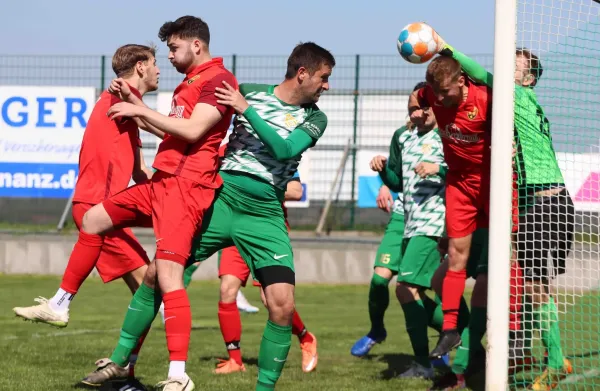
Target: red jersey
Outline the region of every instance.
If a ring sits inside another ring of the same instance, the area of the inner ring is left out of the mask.
[[[457,171],[482,171],[489,169],[490,159],[491,131],[491,114],[492,90],[486,86],[475,84],[467,80],[468,98],[457,107],[445,107],[437,103],[432,89],[429,85],[418,91],[418,99],[424,99],[433,110],[436,118],[444,150],[444,158],[448,165],[449,169]]]
[[[222,58],[215,58],[210,61],[200,65],[188,73],[182,83],[175,89],[169,117],[190,118],[197,103],[205,103],[215,106],[223,116],[221,120],[194,143],[190,143],[169,135],[165,136],[159,147],[153,166],[156,169],[191,180],[210,188],[219,188],[223,182],[218,174],[219,163],[218,158],[218,150],[221,143],[231,122],[234,111],[231,107],[219,104],[214,94],[216,87],[223,87],[224,80],[234,88],[238,88],[237,80],[234,75],[224,68]]]
[[[122,100],[104,90],[96,103],[88,121],[84,134],[79,157],[79,174],[75,190],[73,201],[93,204],[97,204],[128,187],[132,175],[136,153],[141,145],[139,130],[135,121],[127,118],[123,118],[112,121],[107,115],[109,108]],[[131,87],[132,92],[141,100],[141,94],[135,89]]]

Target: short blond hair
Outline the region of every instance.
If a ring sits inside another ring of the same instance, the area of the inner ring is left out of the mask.
[[[446,80],[455,81],[461,76],[461,66],[459,62],[451,57],[443,56],[438,56],[428,65],[426,73],[426,81],[431,84],[440,84]]]

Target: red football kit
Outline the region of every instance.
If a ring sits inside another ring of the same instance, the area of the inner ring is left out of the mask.
[[[151,217],[157,243],[156,258],[170,260],[184,265],[189,257],[193,238],[201,222],[205,212],[213,202],[215,191],[223,183],[218,173],[218,149],[230,124],[233,113],[233,108],[216,103],[215,87],[222,87],[224,81],[237,88],[237,80],[223,65],[222,58],[216,58],[197,67],[188,73],[182,83],[175,89],[169,116],[177,118],[189,118],[198,102],[217,107],[223,118],[195,143],[189,143],[167,134],[159,147],[153,166],[157,171],[149,182],[131,187],[103,202],[105,208],[112,220],[114,227],[138,225],[140,220],[144,221]]]
[[[73,199],[72,214],[76,227],[80,230],[85,212],[109,197],[127,188],[131,179],[136,155],[141,144],[138,127],[132,119],[110,120],[106,114],[110,107],[121,100],[104,90],[93,109],[84,133],[79,159],[79,173]],[[108,282],[121,277],[125,274],[149,263],[148,256],[129,228],[111,231],[103,237],[99,256],[95,265],[103,281]],[[68,265],[65,271],[65,277],[61,286],[70,293],[76,293],[93,267],[80,270],[84,266],[79,261]],[[141,94],[131,86],[131,92],[141,99]]]
[[[458,238],[466,236],[472,233],[478,228],[487,228],[489,211],[489,180],[491,133],[491,110],[492,94],[491,89],[485,86],[475,84],[467,80],[468,92],[467,99],[461,102],[459,106],[447,108],[437,103],[432,88],[428,86],[418,91],[418,99],[426,101],[428,106],[432,107],[437,121],[444,149],[444,157],[449,168],[446,180],[446,223],[448,236],[452,238]]]

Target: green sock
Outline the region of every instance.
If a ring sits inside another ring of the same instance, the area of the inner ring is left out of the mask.
[[[436,294],[436,301],[434,301],[426,295],[423,295],[423,303],[428,315],[428,326],[441,333],[443,322],[443,312],[441,308],[441,303],[437,301],[439,299]]]
[[[191,282],[193,273],[197,270],[200,265],[200,263],[194,263],[185,269],[183,277],[184,288],[187,288]]]
[[[263,334],[259,352],[258,363],[258,380],[256,386],[256,390],[271,390],[275,388],[275,384],[280,376],[286,361],[291,344],[292,326],[280,326],[268,320]]]
[[[370,284],[369,299],[369,314],[371,322],[371,332],[381,332],[384,328],[384,316],[389,304],[389,280],[374,273]]]
[[[457,350],[452,366],[452,372],[456,374],[464,374],[468,367],[473,357],[483,350],[483,347],[481,341],[486,330],[487,314],[487,307],[473,307],[470,317],[470,321],[468,327],[465,327],[461,334],[462,343]]]
[[[405,316],[406,329],[412,345],[415,356],[415,361],[419,364],[427,368],[431,366],[428,356],[429,352],[427,329],[428,318],[426,309],[422,300],[417,300],[407,303],[401,304],[401,306]]]
[[[110,358],[114,362],[118,365],[123,367],[127,364],[130,354],[137,344],[140,337],[151,325],[158,312],[161,302],[161,297],[159,291],[155,291],[143,283],[134,295],[129,305],[122,327],[118,343]]]
[[[534,318],[538,323],[542,341],[548,352],[548,367],[555,370],[561,370],[564,365],[564,357],[562,352],[558,319],[558,311],[553,300],[552,296],[548,302],[548,303],[541,305],[534,313]]]

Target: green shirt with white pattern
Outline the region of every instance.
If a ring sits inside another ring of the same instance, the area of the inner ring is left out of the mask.
[[[411,130],[407,129],[399,134],[396,139],[401,152],[402,178],[404,199],[405,221],[404,237],[423,236],[442,237],[445,232],[445,180],[439,173],[422,179],[415,171],[419,163],[425,162],[437,164],[442,168],[447,167],[444,159],[442,143],[438,128],[422,134],[416,129]]]
[[[280,189],[285,190],[287,183],[295,174],[302,156],[300,155],[281,161],[274,158],[246,118],[242,115],[237,115],[234,120],[234,126],[221,167],[221,171],[234,171],[241,172],[255,176]],[[281,138],[286,139],[295,129],[300,129],[308,134],[313,140],[313,146],[322,135],[327,125],[327,116],[314,104],[300,106],[290,105],[277,98],[274,93],[275,85],[255,84],[241,84],[238,88],[248,103],[267,124],[276,131]]]

